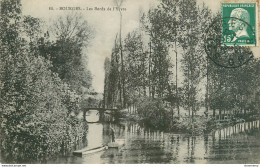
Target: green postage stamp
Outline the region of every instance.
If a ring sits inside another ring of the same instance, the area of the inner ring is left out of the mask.
[[[256,36],[257,30],[257,15],[256,9],[257,11],[257,7],[256,3],[222,3],[222,16],[223,20],[222,27],[222,45],[232,46],[236,45],[245,46],[256,46],[257,44],[257,34]]]

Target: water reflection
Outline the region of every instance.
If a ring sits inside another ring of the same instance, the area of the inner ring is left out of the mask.
[[[243,123],[217,130],[205,136],[189,136],[181,134],[165,133],[158,131],[154,131],[145,128],[137,124],[133,124],[127,123],[123,125],[112,125],[116,133],[116,138],[126,139],[124,148],[118,149],[110,149],[92,154],[88,154],[82,157],[76,157],[72,155],[65,157],[61,157],[56,160],[48,162],[51,163],[79,163],[77,164],[86,163],[135,163],[244,163],[259,163],[260,157],[260,143],[259,138],[260,136],[259,121],[252,121],[254,122]],[[109,124],[89,124],[89,130],[87,138],[88,142],[88,147],[91,148],[106,144],[110,141],[109,128]]]

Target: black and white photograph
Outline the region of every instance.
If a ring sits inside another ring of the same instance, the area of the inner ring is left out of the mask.
[[[259,36],[260,21],[259,0],[0,0],[0,163],[2,167],[11,167],[6,164],[25,164],[24,167],[34,164],[54,165],[63,164],[112,164],[169,164],[173,165],[220,164],[239,165],[243,167],[257,167],[260,163],[260,55]]]

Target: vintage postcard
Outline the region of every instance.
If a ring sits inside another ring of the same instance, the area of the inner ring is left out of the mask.
[[[0,163],[5,167],[9,164],[100,164],[227,164],[249,167],[257,167],[260,163],[260,91],[259,0],[99,0],[0,0],[0,7],[0,153]]]

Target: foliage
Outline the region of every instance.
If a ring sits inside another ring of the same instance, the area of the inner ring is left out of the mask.
[[[140,93],[142,96],[146,96],[146,86],[148,82],[148,80],[147,75],[148,77],[147,69],[148,65],[147,60],[148,60],[147,53],[144,53],[144,45],[142,40],[142,36],[139,31],[134,31],[130,33],[129,33],[126,38],[124,44],[125,42],[125,56],[126,54],[125,61],[126,59],[125,66],[125,79],[126,93],[126,97],[125,97],[128,103],[133,101],[134,98],[140,96]]]
[[[161,0],[157,6],[142,14],[139,28],[131,32],[126,36],[122,45],[118,40],[115,40],[115,46],[112,51],[111,57],[111,61],[106,60],[106,69],[104,103],[106,105],[124,107],[121,102],[122,97],[129,106],[137,106],[138,114],[141,118],[147,118],[147,123],[154,127],[164,127],[171,130],[196,131],[200,128],[204,130],[204,121],[197,118],[197,112],[201,107],[205,107],[205,110],[203,119],[208,119],[209,115],[213,114],[215,119],[217,109],[220,114],[220,119],[225,118],[221,116],[221,111],[233,111],[234,115],[242,115],[249,118],[250,113],[256,113],[259,109],[259,59],[253,58],[245,65],[237,68],[224,68],[217,65],[209,59],[205,51],[206,40],[205,39],[205,32],[215,19],[220,19],[220,13],[213,15],[211,10],[204,4],[200,4],[195,0]],[[179,106],[182,106],[189,114],[189,119],[181,119],[182,113],[179,113]],[[124,76],[124,87],[125,93],[123,97],[121,92],[122,86],[120,82],[120,76]],[[216,27],[214,36],[221,36],[221,27]],[[236,46],[233,50],[235,54],[239,56],[241,51]],[[124,51],[124,64],[120,60],[120,52]],[[169,102],[171,107],[169,109],[162,105],[165,101]],[[159,121],[159,116],[169,121],[167,126],[164,120]],[[178,117],[175,117],[174,107],[178,113]],[[251,51],[246,48],[241,47],[250,54]],[[124,65],[124,71],[120,69],[120,65]],[[158,102],[158,99],[163,99],[164,102]],[[175,64],[176,70],[172,69]],[[214,113],[209,113],[211,109]],[[174,55],[175,60],[171,59]],[[175,72],[175,78],[172,76]],[[214,53],[217,55],[221,53]]]
[[[53,65],[51,68],[52,71],[58,74],[61,79],[65,82],[70,85],[70,87],[74,90],[79,94],[83,94],[85,89],[89,89],[91,85],[92,77],[90,71],[86,69],[86,65],[82,55],[82,47],[78,44],[74,42],[73,42],[69,39],[65,40],[67,41],[57,41],[54,43],[50,43],[47,41],[43,43],[43,44],[39,46],[40,52],[40,54],[51,61]]]
[[[77,44],[86,46],[89,44],[89,40],[93,37],[93,31],[91,27],[89,26],[88,22],[83,19],[82,15],[80,15],[76,13],[68,15],[67,15],[64,17],[60,17],[56,20],[53,23],[53,27],[52,25],[51,30],[59,42],[60,41],[65,41],[69,39],[72,42]]]
[[[148,126],[156,129],[165,130],[165,131],[169,129],[170,117],[168,116],[170,112],[170,110],[165,108],[163,101],[160,99],[145,98],[143,99],[139,99],[138,102],[137,106],[138,110],[137,111],[139,115],[144,121],[147,126],[148,124]]]
[[[206,129],[205,117],[194,117],[193,119],[185,117],[181,117],[180,119],[176,119],[176,120],[171,128],[171,130],[176,132],[185,133],[196,135],[204,133]]]
[[[107,59],[106,58],[105,67],[105,82],[104,97],[104,101],[105,107],[120,107],[121,105],[121,100],[120,95],[121,97],[120,88],[121,90],[120,77],[120,66],[119,61],[120,57],[119,53],[120,49],[117,38],[116,38],[115,42],[115,46],[113,48],[111,56],[111,60]]]
[[[83,16],[76,14],[68,15],[64,17],[60,17],[54,21],[50,34],[55,36],[56,40],[51,42],[48,36],[41,38],[41,45],[39,46],[40,54],[51,61],[53,65],[52,71],[58,74],[61,79],[69,85],[74,90],[79,94],[85,93],[85,91],[90,89],[92,78],[90,71],[86,68],[87,64],[87,59],[83,52],[84,48],[88,46],[89,41],[93,35],[93,30],[88,24],[82,17]]]
[[[39,26],[41,22],[39,19],[28,16],[22,16],[20,8],[21,4],[19,0],[3,0],[1,4],[0,30],[1,34],[0,39],[0,88],[1,94],[0,98],[1,130],[1,155],[4,157],[3,162],[10,163],[29,163],[39,159],[42,162],[51,157],[72,147],[78,139],[84,137],[87,131],[87,124],[76,119],[76,115],[80,112],[80,104],[81,98],[75,90],[71,89],[71,84],[65,83],[53,69],[55,64],[40,54],[38,43],[39,36],[41,31]]]

